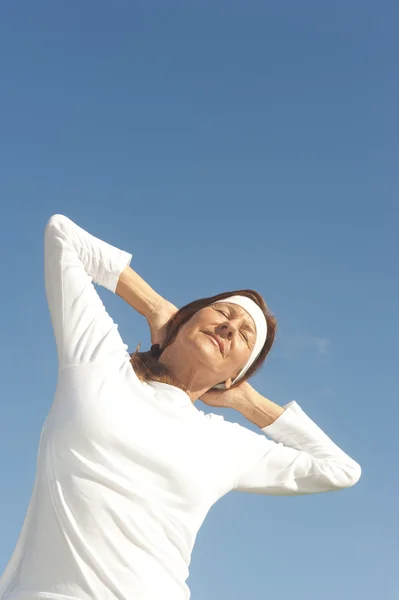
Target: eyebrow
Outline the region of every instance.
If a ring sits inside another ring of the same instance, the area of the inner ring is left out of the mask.
[[[244,324],[245,328],[254,334],[256,333],[254,327],[249,319],[248,318]],[[227,307],[225,308],[231,309],[236,313],[234,314],[238,314],[238,307],[239,306],[228,303],[222,303]]]

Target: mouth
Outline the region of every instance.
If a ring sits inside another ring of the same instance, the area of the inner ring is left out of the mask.
[[[210,333],[206,332],[205,332],[211,339],[212,340],[214,344],[218,346],[223,357],[224,354],[224,345],[222,341],[217,337]]]

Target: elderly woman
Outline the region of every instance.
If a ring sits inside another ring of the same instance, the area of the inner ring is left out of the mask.
[[[192,549],[199,529],[212,505],[228,492],[235,490],[267,495],[290,495],[326,492],[354,486],[360,476],[360,466],[343,451],[293,401],[282,408],[253,389],[246,380],[261,366],[273,343],[276,323],[259,294],[250,290],[235,291],[192,302],[179,310],[152,290],[130,267],[131,255],[89,234],[63,215],[52,215],[45,230],[45,285],[58,354],[58,381],[53,403],[44,425],[40,440],[35,483],[27,514],[13,555],[0,582],[1,600],[187,600],[190,596],[187,580]],[[147,319],[153,344],[150,352],[129,353],[95,289],[93,282],[114,291]],[[211,406],[233,407],[261,429],[259,434],[214,414],[205,414],[193,405],[198,398]]]

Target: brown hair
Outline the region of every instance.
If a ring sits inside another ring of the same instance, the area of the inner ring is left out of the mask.
[[[262,296],[257,292],[253,290],[238,290],[231,292],[226,292],[213,296],[196,300],[184,306],[176,312],[166,325],[166,336],[161,350],[158,345],[152,347],[150,351],[144,352],[138,352],[140,344],[135,352],[131,354],[131,364],[136,374],[140,380],[153,380],[174,385],[183,389],[183,385],[173,379],[166,366],[161,365],[158,360],[161,355],[163,350],[175,340],[179,330],[196,312],[219,301],[234,295],[239,295],[246,296],[253,300],[261,309],[265,316],[267,323],[267,337],[265,343],[259,356],[240,380],[231,386],[233,388],[249,378],[261,367],[267,356],[271,348],[274,341],[276,329],[276,320],[268,308]]]

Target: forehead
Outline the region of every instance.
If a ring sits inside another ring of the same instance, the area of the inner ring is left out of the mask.
[[[220,305],[228,308],[232,311],[234,315],[239,316],[245,315],[247,323],[256,331],[256,326],[254,321],[251,315],[242,307],[236,304],[229,302],[218,302],[217,305]]]

